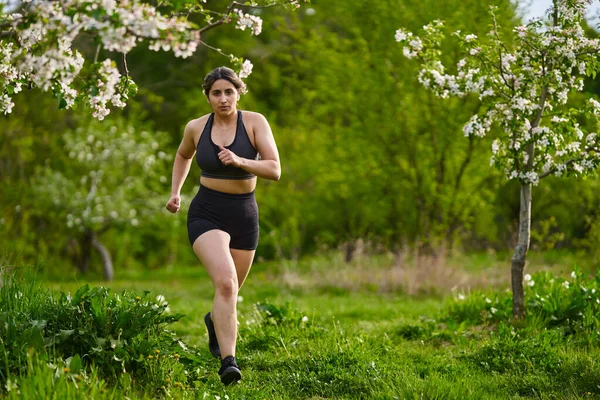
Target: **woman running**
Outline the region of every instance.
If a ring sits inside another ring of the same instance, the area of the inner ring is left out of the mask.
[[[188,234],[193,250],[208,272],[215,290],[212,309],[205,317],[209,338],[209,349],[214,356],[221,359],[220,378],[226,386],[241,379],[241,373],[235,359],[237,331],[237,318],[236,305],[238,293],[252,265],[259,238],[258,209],[254,193],[258,177],[279,181],[281,172],[278,150],[268,122],[261,113],[237,110],[237,104],[241,94],[246,92],[245,83],[228,67],[219,67],[209,73],[204,80],[203,89],[214,112],[191,121],[186,126],[183,138],[176,155],[173,168],[171,197],[165,207],[172,213],[178,212],[180,207],[180,191],[190,169],[194,155],[201,170],[200,189],[191,203],[187,218]]]

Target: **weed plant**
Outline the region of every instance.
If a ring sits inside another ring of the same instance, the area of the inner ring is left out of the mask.
[[[14,387],[15,377],[25,372],[31,373],[45,363],[54,371],[56,376],[64,375],[85,381],[89,371],[96,377],[115,383],[119,382],[122,375],[126,375],[150,392],[160,391],[167,381],[177,386],[193,378],[187,375],[185,366],[193,363],[197,355],[166,327],[182,318],[182,314],[171,315],[165,312],[169,306],[160,296],[153,298],[147,290],[142,294],[126,290],[117,294],[104,287],[91,288],[87,285],[80,287],[74,295],[62,292],[56,296],[33,279],[29,281],[12,274],[3,274],[3,285],[0,290],[0,383],[8,392]]]

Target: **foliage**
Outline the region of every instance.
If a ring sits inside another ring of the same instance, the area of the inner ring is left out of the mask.
[[[322,292],[313,287],[291,291],[282,282],[283,275],[274,274],[259,265],[242,289],[243,298],[238,299],[238,316],[240,323],[237,357],[244,376],[242,384],[226,387],[221,384],[217,372],[219,366],[206,347],[207,337],[202,319],[212,300],[211,284],[206,272],[197,268],[177,268],[170,272],[142,273],[128,270],[126,280],[112,282],[115,292],[137,288],[150,288],[168,298],[172,309],[189,314],[174,326],[187,342],[201,343],[194,366],[186,369],[192,377],[181,387],[162,382],[166,389],[141,384],[135,377],[125,374],[116,381],[97,376],[97,383],[63,373],[65,365],[58,361],[53,363],[61,371],[58,375],[43,362],[30,374],[23,371],[14,377],[23,393],[31,393],[37,387],[54,387],[61,398],[85,398],[85,391],[93,391],[101,398],[154,398],[158,397],[223,399],[228,398],[264,399],[331,398],[384,399],[397,397],[409,399],[440,398],[488,399],[525,397],[546,398],[594,398],[599,395],[600,367],[596,361],[600,353],[596,342],[583,346],[563,336],[559,330],[528,329],[503,323],[491,323],[484,329],[465,324],[462,331],[449,321],[442,323],[438,318],[446,300],[437,298],[417,298],[391,294],[383,295],[360,289],[347,293]],[[406,340],[394,334],[394,330],[406,325],[427,327],[435,317],[434,339],[424,336]],[[80,283],[69,280],[60,283],[47,282],[52,287],[74,289],[80,287]],[[90,380],[96,366],[85,371]],[[488,290],[487,297],[491,299],[498,295]],[[304,271],[302,279],[310,278],[310,271]],[[467,335],[466,327],[479,334]],[[447,331],[443,339],[441,329],[444,324]],[[320,260],[327,267],[329,260]],[[16,391],[8,395],[17,398]]]
[[[420,57],[423,65],[418,80],[439,97],[464,96],[470,93],[477,95],[483,104],[484,112],[475,114],[464,127],[465,136],[484,137],[495,123],[500,125],[505,133],[493,142],[491,162],[503,171],[508,179],[518,179],[522,182],[537,185],[540,179],[552,174],[561,175],[568,173],[575,175],[594,173],[600,161],[596,132],[587,132],[579,123],[580,119],[590,118],[596,121],[600,111],[600,103],[592,98],[580,108],[563,109],[571,91],[584,91],[584,77],[596,75],[600,68],[597,58],[600,40],[586,38],[581,22],[588,0],[571,1],[557,0],[549,14],[553,21],[551,26],[547,26],[540,20],[516,27],[510,40],[503,40],[495,14],[495,7],[491,6],[493,28],[488,34],[491,43],[483,44],[476,34],[465,34],[458,30],[453,33],[461,42],[463,58],[456,64],[456,74],[446,73],[447,69],[440,59],[441,51],[440,46],[445,37],[442,21],[436,21],[424,27],[425,34],[422,38],[400,28],[396,34],[396,40],[404,45],[403,54],[408,58]]]
[[[235,21],[204,33],[201,39],[216,48],[234,50],[239,58],[259,60],[246,82],[250,91],[239,100],[241,109],[262,112],[271,124],[280,152],[283,172],[281,182],[260,181],[256,192],[261,214],[261,231],[257,259],[296,259],[346,247],[349,255],[364,242],[364,253],[402,256],[407,247],[419,248],[424,254],[435,254],[438,248],[468,251],[496,251],[514,243],[519,206],[516,181],[502,183],[501,172],[487,167],[494,138],[503,132],[495,128],[487,137],[458,140],[465,121],[481,110],[476,96],[440,100],[417,83],[418,65],[404,58],[401,47],[391,40],[398,23],[413,31],[443,14],[448,26],[478,35],[482,44],[489,45],[488,3],[473,0],[455,1],[372,0],[360,2],[327,1],[316,1],[292,14],[279,7],[247,10],[265,21],[259,37],[237,29]],[[36,90],[23,90],[11,114],[0,116],[0,251],[31,262],[40,257],[46,261],[45,268],[63,274],[63,267],[72,255],[71,237],[80,231],[66,225],[67,212],[57,210],[49,198],[39,192],[34,171],[50,163],[52,169],[78,180],[64,149],[63,133],[88,129],[87,110],[59,111],[50,95]],[[228,59],[204,46],[184,60],[166,52],[149,52],[142,44],[127,53],[129,73],[141,88],[121,114],[134,125],[136,132],[166,132],[168,136],[158,150],[174,156],[186,122],[211,111],[201,87],[205,74]],[[533,244],[539,249],[550,247],[562,232],[565,238],[554,243],[556,248],[591,252],[600,247],[593,229],[598,207],[597,180],[565,180],[550,176],[545,184],[533,188],[532,229],[539,234]],[[149,221],[137,211],[138,227],[125,219],[102,235],[103,243],[113,253],[116,272],[129,268],[153,269],[178,263],[197,263],[195,256],[187,244],[184,212],[169,219],[157,212]],[[513,27],[520,25],[513,1],[498,0],[496,15],[502,37],[510,39]],[[163,208],[168,196],[167,184],[159,185],[161,175],[169,179],[171,165],[156,166],[156,188],[144,200],[156,201],[156,211]],[[451,66],[461,61],[459,40],[442,41],[443,63]],[[586,80],[585,93],[570,96],[572,107],[579,108],[598,91],[591,77]],[[199,170],[194,164],[182,192],[192,194],[198,185]],[[82,38],[74,45],[87,56],[97,49]],[[121,55],[100,50],[99,58],[114,57],[123,73]],[[214,10],[226,10],[229,2],[222,0],[209,3]],[[554,217],[557,223],[544,235],[543,223]],[[591,133],[596,127],[578,119],[578,123]],[[598,35],[588,27],[585,33],[592,39]],[[124,207],[124,216],[140,204]],[[201,22],[193,12],[190,21]]]
[[[600,113],[600,103],[593,98],[579,108],[564,109],[571,92],[584,90],[584,77],[596,75],[600,68],[597,56],[600,51],[600,40],[587,38],[582,23],[589,0],[555,0],[548,12],[552,24],[545,24],[540,20],[516,27],[511,39],[503,40],[495,14],[496,6],[489,6],[493,24],[489,34],[490,44],[483,44],[476,34],[454,31],[464,49],[461,53],[462,58],[456,65],[456,72],[447,73],[447,68],[441,60],[441,44],[445,37],[443,21],[437,20],[425,26],[422,38],[402,28],[396,31],[396,40],[404,45],[403,54],[409,59],[417,57],[423,62],[417,80],[439,97],[477,95],[485,111],[473,115],[463,128],[466,137],[485,137],[494,125],[500,126],[505,133],[493,141],[491,163],[503,171],[507,179],[516,179],[521,183],[518,240],[512,260],[511,274],[513,297],[513,315],[519,319],[525,316],[522,281],[526,256],[530,245],[531,227],[531,186],[551,175],[595,175],[600,162],[600,142],[596,133],[587,131],[577,121],[581,119],[592,119],[597,126]]]
[[[138,226],[148,218],[156,215],[162,204],[159,197],[168,185],[168,179],[164,174],[171,162],[173,156],[164,152],[167,136],[162,132],[150,132],[138,124],[134,124],[123,119],[114,119],[111,126],[98,122],[91,122],[86,126],[64,134],[64,152],[69,158],[62,164],[53,166],[51,161],[37,171],[36,188],[45,200],[37,207],[44,213],[55,206],[69,229],[76,232],[83,232],[87,229],[95,231],[103,231],[111,227],[126,224]]]
[[[404,241],[434,247],[442,241],[454,242],[471,235],[488,235],[491,224],[484,223],[494,213],[486,210],[489,191],[495,184],[495,178],[482,172],[478,143],[465,143],[454,139],[461,122],[478,104],[471,100],[442,103],[421,90],[418,85],[407,78],[414,67],[403,61],[400,52],[390,51],[385,39],[397,21],[418,24],[439,12],[439,4],[406,1],[400,6],[393,2],[374,2],[346,4],[342,12],[333,2],[319,4],[314,15],[285,18],[293,22],[279,25],[275,46],[286,46],[290,52],[268,52],[270,62],[256,67],[256,73],[268,77],[266,82],[252,82],[249,100],[256,100],[258,108],[271,110],[270,119],[285,127],[277,137],[283,163],[283,180],[276,185],[266,185],[256,194],[267,209],[263,214],[268,234],[260,238],[267,251],[292,257],[300,252],[297,248],[315,249],[323,245],[331,247],[361,238],[379,243],[385,248],[397,249]],[[475,30],[482,29],[476,18],[466,21],[460,16],[467,11],[481,19],[487,9],[478,2],[458,2],[447,7],[455,21]],[[513,12],[508,2],[502,2],[503,18],[510,21]],[[398,74],[389,65],[402,65],[403,74]],[[472,230],[480,223],[476,234]],[[449,52],[457,50],[449,45]]]
[[[111,293],[110,289],[85,285],[79,288],[73,296],[64,292],[56,297],[34,279],[27,281],[3,270],[3,285],[0,289],[0,332],[0,352],[3,362],[0,371],[0,378],[3,388],[10,388],[15,381],[11,377],[22,370],[36,365],[35,358],[51,363],[59,379],[63,374],[75,378],[80,375],[87,380],[88,373],[115,383],[125,372],[132,379],[152,391],[159,390],[168,376],[173,385],[187,381],[184,364],[192,362],[196,359],[195,352],[189,348],[166,327],[182,318],[181,314],[172,315],[167,312],[169,305],[161,294],[155,298],[147,291],[140,295],[132,291],[124,291],[119,294]]]
[[[560,371],[562,361],[554,346],[557,341],[551,334],[545,333],[535,336],[523,336],[512,327],[501,323],[497,334],[492,334],[492,339],[466,358],[485,371],[493,373],[504,373],[508,372],[520,374],[524,374],[543,371],[549,374],[554,374]]]
[[[571,273],[570,279],[559,277],[548,271],[541,271],[534,274],[525,276],[525,301],[528,312],[525,321],[517,326],[531,332],[553,331],[563,340],[588,345],[600,343],[600,320],[597,316],[600,309],[600,272],[591,277],[576,270]],[[512,312],[511,294],[507,291],[496,292],[475,290],[468,294],[457,292],[439,318],[440,322],[460,327],[463,332],[473,325],[494,326],[508,320]],[[435,328],[428,331],[433,332]]]
[[[58,99],[60,108],[73,108],[79,103],[94,110],[94,116],[101,120],[110,113],[110,106],[123,108],[129,98],[137,92],[137,86],[129,75],[126,55],[141,42],[147,41],[151,50],[172,50],[176,57],[188,58],[202,44],[223,54],[220,49],[216,49],[201,40],[201,33],[235,20],[237,29],[244,30],[248,28],[254,36],[260,34],[262,27],[262,19],[236,8],[256,8],[280,5],[294,9],[300,7],[299,0],[268,0],[261,4],[253,1],[244,3],[233,1],[224,12],[208,9],[202,5],[187,1],[164,1],[155,6],[136,0],[130,2],[102,1],[87,2],[67,1],[60,4],[49,1],[32,2],[28,1],[19,2],[14,9],[12,4],[0,4],[0,112],[10,113],[13,107],[12,96],[22,90],[23,86],[35,86],[45,91],[51,91]],[[86,58],[92,59],[91,53],[86,56],[76,47],[77,39],[85,35],[89,46],[96,48],[92,63],[85,64]],[[122,54],[124,74],[120,72],[116,62],[109,57],[98,61],[101,49]],[[230,54],[230,59],[241,67],[241,75],[246,78],[252,71],[252,63]],[[204,19],[204,26],[200,27],[201,22],[188,19],[192,15]]]

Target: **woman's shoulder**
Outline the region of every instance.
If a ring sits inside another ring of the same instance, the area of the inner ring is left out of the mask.
[[[188,122],[185,128],[185,130],[194,134],[194,136],[201,134],[211,114],[207,114],[197,118],[193,119]]]
[[[206,124],[211,114],[206,114],[202,116],[194,119],[193,119],[188,122],[188,127],[196,129],[199,128],[202,130]]]
[[[242,112],[243,118],[245,122],[253,123],[261,121],[266,121],[266,119],[263,114],[262,114],[258,112],[243,110],[239,110]]]
[[[244,116],[244,120],[255,121],[263,119],[265,119],[265,116],[258,112],[254,111],[240,110],[241,111],[243,116]]]

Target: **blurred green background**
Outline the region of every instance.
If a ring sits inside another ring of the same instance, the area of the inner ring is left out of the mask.
[[[412,249],[433,255],[441,249],[468,254],[510,250],[516,242],[518,214],[518,182],[507,182],[500,172],[489,167],[493,134],[483,139],[465,139],[461,126],[479,109],[477,98],[442,100],[425,91],[417,81],[417,64],[405,59],[393,35],[400,26],[415,31],[433,19],[443,19],[450,28],[483,36],[490,30],[489,4],[496,4],[502,29],[507,33],[523,18],[511,1],[446,0],[368,0],[364,1],[314,0],[294,14],[278,8],[260,10],[264,32],[256,38],[227,25],[209,32],[202,39],[226,52],[252,60],[255,69],[246,82],[250,92],[242,97],[239,108],[263,113],[271,124],[280,152],[283,174],[280,182],[260,180],[257,190],[261,229],[257,260],[294,260],[330,251],[341,251],[347,261],[360,254],[393,255]],[[228,63],[228,59],[203,47],[192,57],[184,60],[140,46],[127,57],[130,74],[141,89],[123,111],[113,110],[106,120],[97,123],[86,110],[60,111],[53,96],[34,90],[16,95],[14,113],[0,117],[0,251],[6,265],[41,261],[49,274],[102,273],[102,255],[110,254],[117,275],[125,269],[151,269],[198,263],[188,243],[185,221],[187,207],[199,185],[200,170],[194,164],[184,187],[182,212],[174,216],[163,209],[170,193],[172,160],[187,122],[211,111],[202,92],[201,83],[209,70]],[[533,192],[532,249],[543,251],[555,249],[584,256],[592,268],[600,263],[600,193],[597,179],[546,179]],[[589,79],[585,93],[573,96],[571,106],[578,106],[588,95],[600,96],[600,82]],[[448,40],[443,51],[449,66],[459,61],[457,44]],[[78,47],[88,56],[96,51],[83,39]],[[209,1],[210,8],[225,9],[227,1]]]

